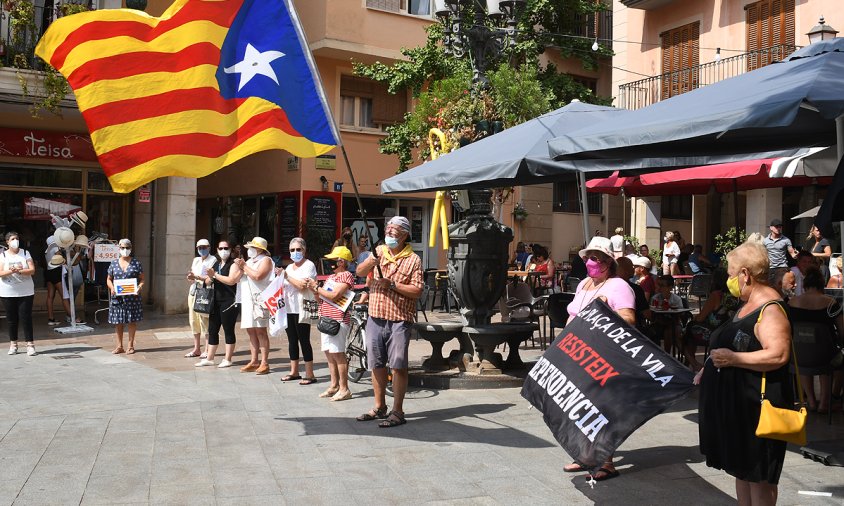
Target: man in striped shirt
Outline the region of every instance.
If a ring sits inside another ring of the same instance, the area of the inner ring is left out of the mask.
[[[408,243],[411,229],[409,219],[397,215],[388,221],[385,231],[385,245],[378,248],[375,256],[371,256],[357,266],[357,276],[366,276],[372,271],[373,279],[370,287],[369,316],[365,331],[367,343],[367,359],[372,372],[375,408],[357,418],[358,422],[380,419],[379,427],[393,427],[406,423],[403,408],[403,400],[406,392],[408,379],[408,350],[411,327],[416,315],[416,300],[420,297],[423,287],[421,260]],[[392,409],[388,414],[385,397],[388,364],[391,369],[394,400]]]

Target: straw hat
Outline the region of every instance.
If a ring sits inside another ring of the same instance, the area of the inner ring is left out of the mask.
[[[353,258],[351,251],[347,247],[343,246],[338,246],[333,248],[331,252],[324,257],[330,259],[342,259],[348,262],[352,262]]]
[[[55,253],[50,260],[50,265],[57,266],[62,265],[65,263],[65,259],[62,255],[56,254]]]
[[[251,247],[262,250],[266,252],[269,252],[267,248],[268,244],[267,240],[261,237],[256,236],[249,242],[244,245],[247,248]]]
[[[87,214],[82,211],[78,211],[70,217],[71,221],[79,226],[84,229],[88,220]]]
[[[81,235],[77,236],[73,244],[76,246],[83,248],[87,248],[88,246],[88,237],[82,234],[79,234]]]
[[[586,248],[579,251],[579,257],[586,257],[590,251],[602,253],[614,261],[615,261],[614,257],[611,251],[611,242],[609,238],[599,236],[595,236],[590,241]]]
[[[55,231],[53,235],[55,242],[59,247],[66,248],[74,243],[75,235],[71,229],[66,227],[58,227]]]

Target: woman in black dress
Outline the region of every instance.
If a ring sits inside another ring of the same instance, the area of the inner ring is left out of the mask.
[[[213,282],[214,292],[214,298],[209,319],[209,333],[207,357],[194,365],[198,367],[215,365],[214,359],[219,343],[220,327],[224,330],[225,342],[225,355],[218,368],[232,367],[232,357],[236,346],[235,327],[240,310],[236,302],[236,287],[243,273],[234,260],[240,257],[237,248],[233,249],[227,241],[219,241],[217,249],[218,260],[208,272],[208,280]]]
[[[708,466],[723,470],[736,478],[736,493],[739,504],[759,505],[776,503],[778,482],[784,461],[786,442],[756,437],[755,430],[759,420],[761,381],[763,371],[766,376],[766,397],[777,407],[793,407],[793,390],[789,370],[791,328],[779,293],[768,285],[768,258],[766,249],[761,243],[747,242],[727,254],[729,279],[727,285],[731,294],[743,302],[735,316],[710,335],[711,353],[696,381],[701,384],[699,434],[701,451]]]

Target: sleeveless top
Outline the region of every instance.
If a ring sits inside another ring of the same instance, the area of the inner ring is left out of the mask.
[[[214,300],[222,305],[232,305],[235,301],[236,285],[228,285],[216,279],[213,281],[214,295]],[[221,266],[219,260],[212,268],[220,275],[228,277],[233,263],[230,258]]]
[[[755,430],[759,420],[761,404],[760,399],[762,373],[739,367],[716,368],[711,360],[707,360],[701,380],[701,389],[699,399],[699,436],[701,453],[705,455],[707,466],[723,470],[739,479],[751,482],[778,483],[785,456],[786,442],[756,437]],[[764,305],[741,318],[737,316],[712,332],[710,339],[710,350],[726,348],[736,352],[752,352],[761,350],[762,346],[755,334],[755,326]],[[791,360],[789,352],[789,362],[778,369],[766,372],[766,396],[775,407],[793,408],[794,395],[789,367]],[[770,304],[786,308],[782,300]]]

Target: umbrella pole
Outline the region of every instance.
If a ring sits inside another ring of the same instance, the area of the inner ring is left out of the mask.
[[[590,240],[589,231],[589,223],[588,219],[589,215],[588,206],[588,201],[586,185],[585,173],[581,171],[578,171],[578,178],[580,183],[581,203],[582,216],[584,236],[584,245],[588,244]]]
[[[739,228],[739,213],[738,198],[738,194],[737,183],[735,178],[733,178],[733,195],[734,225],[737,231]]]

